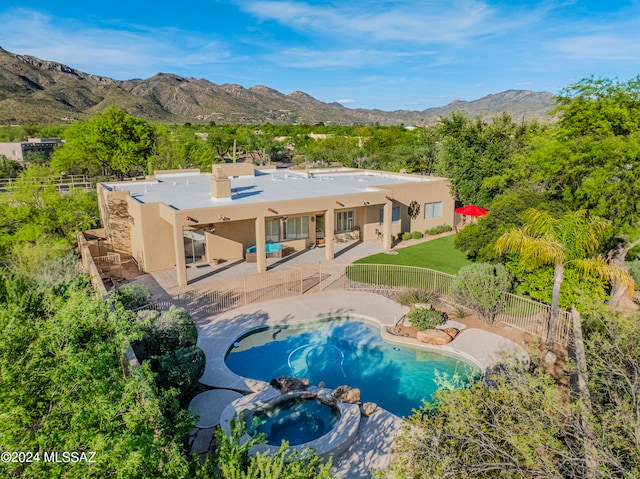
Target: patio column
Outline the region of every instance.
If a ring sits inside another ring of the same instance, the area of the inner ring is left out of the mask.
[[[392,211],[393,205],[392,201],[388,201],[384,204],[383,211],[383,225],[382,223],[383,242],[382,243],[383,249],[387,250],[391,249],[392,240],[391,242],[392,230],[391,231],[392,222]]]
[[[334,258],[334,243],[335,221],[335,212],[333,208],[331,208],[326,211],[325,216],[325,259],[330,260]]]
[[[267,271],[266,256],[266,239],[265,220],[264,216],[258,216],[255,221],[256,252],[256,263],[258,273]]]
[[[187,279],[186,263],[185,256],[183,227],[174,223],[173,227],[174,235],[174,250],[176,273],[176,277],[178,286],[186,286],[188,282]]]

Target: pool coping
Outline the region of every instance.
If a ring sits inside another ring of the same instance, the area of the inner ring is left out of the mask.
[[[230,389],[246,393],[258,392],[269,386],[266,382],[241,376],[233,372],[226,366],[225,359],[227,352],[234,342],[251,331],[266,327],[298,325],[339,316],[363,320],[379,327],[382,338],[389,343],[414,349],[435,352],[454,357],[473,364],[483,371],[500,362],[511,360],[528,363],[529,357],[525,350],[516,343],[494,333],[475,328],[464,329],[450,344],[440,346],[430,345],[409,337],[391,335],[387,329],[409,312],[409,308],[375,293],[332,291],[274,300],[245,306],[213,316],[199,323],[198,345],[205,353],[206,359],[205,372],[199,382],[211,387]]]

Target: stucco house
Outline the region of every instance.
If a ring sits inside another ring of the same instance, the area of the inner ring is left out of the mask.
[[[64,143],[64,141],[59,138],[29,138],[28,141],[12,142],[0,142],[0,154],[6,157],[7,159],[17,161],[23,161],[29,153],[41,153],[48,157],[54,150],[54,148]]]
[[[102,223],[109,238],[116,250],[133,257],[144,271],[151,272],[175,268],[178,285],[187,285],[186,268],[216,261],[244,259],[256,262],[257,272],[266,271],[266,257],[317,246],[324,247],[326,259],[334,258],[334,242],[352,240],[381,241],[385,250],[391,247],[392,237],[407,231],[420,231],[443,224],[455,226],[454,199],[451,195],[449,181],[445,178],[344,168],[309,170],[279,170],[242,163],[213,165],[213,173],[202,173],[198,170],[157,171],[143,181],[111,182],[98,184],[97,189]]]

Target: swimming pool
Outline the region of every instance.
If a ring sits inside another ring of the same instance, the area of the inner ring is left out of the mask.
[[[428,351],[397,347],[387,343],[382,338],[378,328],[362,320],[341,318],[334,318],[292,327],[272,327],[250,332],[239,339],[228,351],[225,361],[230,370],[242,376],[267,381],[280,375],[284,375],[308,378],[311,384],[317,384],[322,381],[331,389],[343,384],[360,388],[362,400],[376,403],[398,416],[407,416],[425,400],[429,400],[437,388],[435,380],[437,374],[447,374],[451,376],[457,372],[463,376],[478,374],[478,368],[460,359]]]

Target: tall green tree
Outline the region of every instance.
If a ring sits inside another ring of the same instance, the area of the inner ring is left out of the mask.
[[[98,210],[95,192],[89,192],[83,189],[73,189],[62,195],[50,182],[51,169],[35,165],[32,165],[22,172],[9,192],[0,194],[0,257],[7,255],[16,247],[23,243],[40,244],[52,249],[52,243],[59,243],[69,248],[73,243],[76,232],[95,227],[98,221]]]
[[[95,175],[97,174],[125,176],[134,171],[143,171],[149,157],[153,153],[154,135],[154,129],[147,121],[131,116],[115,105],[111,105],[101,112],[97,113],[88,120],[75,123],[64,132],[65,145],[54,151],[51,158],[52,166],[59,171],[75,172],[80,171]]]
[[[483,207],[488,207],[495,196],[507,190],[502,177],[506,171],[514,166],[514,157],[524,146],[530,131],[538,128],[536,123],[515,124],[510,116],[505,113],[489,122],[479,117],[471,118],[465,113],[453,113],[449,116],[442,118],[437,128],[442,138],[437,148],[436,173],[451,179],[451,192],[466,204],[476,204]]]
[[[633,285],[633,280],[626,270],[617,266],[601,256],[594,256],[609,233],[609,222],[599,217],[591,217],[583,210],[563,214],[560,218],[556,218],[546,211],[530,209],[523,214],[525,223],[523,227],[511,230],[503,234],[496,242],[496,250],[498,254],[517,254],[521,264],[527,268],[534,269],[544,265],[553,265],[554,269],[552,291],[552,300],[546,342],[547,350],[552,351],[558,323],[560,290],[564,277],[566,265],[570,264],[587,276],[600,276],[611,282],[618,281]]]
[[[529,163],[532,167],[529,175],[535,177],[537,172],[539,185],[561,198],[573,209],[586,209],[594,214],[611,220],[616,232],[616,241],[611,246],[608,255],[612,262],[623,268],[627,253],[640,243],[640,177],[637,173],[640,168],[640,75],[626,82],[602,78],[587,78],[565,88],[558,94],[556,114],[560,117],[557,126],[551,130],[550,135],[532,153]],[[616,282],[609,302],[614,305],[625,292],[625,284]]]

